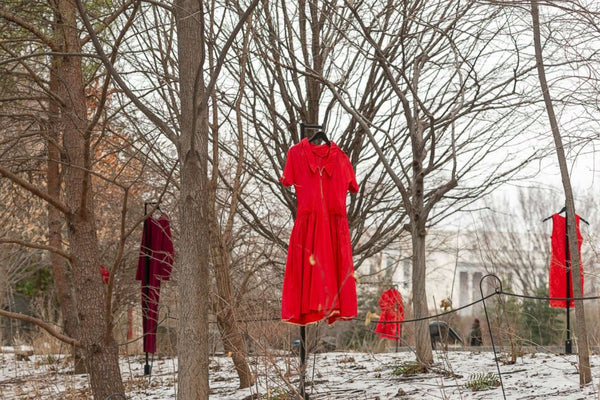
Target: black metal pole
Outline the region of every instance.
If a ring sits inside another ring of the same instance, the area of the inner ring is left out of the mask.
[[[322,125],[314,124],[308,124],[300,123],[301,133],[301,139],[305,137],[305,132],[307,128],[310,129],[322,129]]]
[[[499,364],[499,359],[494,342],[493,332],[491,328],[486,302],[485,303],[486,298],[492,296],[484,296],[483,289],[482,285],[485,278],[492,277],[498,282],[499,286],[495,288],[495,292],[494,295],[503,293],[502,282],[496,275],[492,274],[487,274],[481,278],[479,284],[481,297],[483,304],[486,320],[487,325],[491,343],[494,354],[494,358],[496,365],[500,382],[500,385],[502,389],[503,398],[506,400],[506,395],[503,383],[502,376]]]
[[[303,399],[309,399],[308,395],[305,389],[306,364],[306,327],[301,325],[300,330],[300,369],[299,390],[300,394]]]
[[[306,326],[300,326],[300,367],[299,388],[299,392],[303,399],[309,399],[309,397],[305,390],[306,363]],[[300,123],[300,128],[301,138],[304,138],[306,128],[321,128],[321,125],[316,125]]]
[[[570,288],[571,280],[569,243],[568,226],[569,221],[568,218],[568,212],[569,211],[565,210],[565,235],[566,239],[565,248],[565,256],[566,278],[566,330],[565,353],[568,354],[572,354],[572,342],[571,338],[570,317],[570,296],[571,298]]]
[[[149,244],[150,238],[149,236],[148,219],[149,218],[145,217],[143,226],[144,232],[144,236],[145,274],[143,284],[143,299],[142,304],[143,308],[142,312],[143,318],[143,328],[144,332],[143,341],[144,349],[146,346],[148,327],[148,311],[149,287],[150,269]],[[150,375],[151,371],[151,368],[149,364],[149,356],[148,352],[145,352],[145,358],[144,375]],[[144,206],[144,215],[146,216],[149,203],[145,201]]]

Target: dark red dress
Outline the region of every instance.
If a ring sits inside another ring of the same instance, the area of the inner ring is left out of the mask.
[[[375,330],[381,337],[395,340],[399,340],[401,337],[401,322],[404,318],[403,300],[399,291],[395,289],[390,289],[383,292],[378,302],[381,311],[378,323]],[[397,321],[399,322],[388,323],[391,321]]]
[[[331,323],[339,319],[351,319],[357,315],[356,290],[350,238],[346,208],[346,196],[348,191],[357,192],[358,186],[352,166],[347,156],[335,143],[319,145],[311,144],[306,138],[289,149],[283,175],[280,179],[281,183],[286,186],[294,185],[297,199],[297,213],[290,239],[282,295],[282,319],[286,322],[303,325],[326,319]]]
[[[549,297],[554,298],[567,298],[566,257],[566,219],[557,213],[552,216],[553,224],[553,229],[551,239],[551,258],[549,274]],[[576,215],[576,229],[577,233],[579,254],[581,255],[581,247],[583,239],[579,230],[580,217]],[[559,308],[566,308],[566,300],[550,300],[550,307]],[[571,266],[570,282],[569,289],[570,297],[574,297],[572,280],[574,268]],[[583,273],[583,269],[580,257],[580,275],[582,291],[584,282]],[[569,307],[574,307],[574,300],[569,301]]]
[[[144,225],[136,275],[136,280],[141,280],[142,292],[142,310],[144,335],[143,342],[144,352],[151,353],[156,352],[156,337],[160,284],[163,281],[169,280],[173,265],[174,253],[172,238],[168,216],[163,213],[158,219],[151,217],[147,218]]]

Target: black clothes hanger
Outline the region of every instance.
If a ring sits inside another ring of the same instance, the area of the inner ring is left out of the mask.
[[[585,224],[589,225],[589,222],[584,219],[583,217],[579,216],[580,221],[584,222]],[[560,211],[555,214],[560,214],[566,212],[566,207],[563,207]],[[542,222],[544,222],[552,218],[552,214],[551,216],[547,217],[542,220]]]
[[[147,215],[148,213],[148,209],[152,207],[152,206],[156,206],[155,212],[159,212],[159,216],[161,216],[165,213],[161,210],[160,206],[160,202],[145,202],[144,205],[144,214]],[[149,217],[155,218],[153,214]]]
[[[324,131],[320,130],[321,131],[316,132],[309,140],[311,143],[318,140],[322,140],[324,142],[329,146],[331,146],[331,143]]]
[[[555,214],[560,214],[566,211],[566,207],[563,207],[560,211]],[[544,222],[550,219],[551,219],[554,214],[552,215],[547,217],[542,220],[542,222]]]
[[[301,133],[301,137],[305,137],[305,133],[306,129],[317,129],[318,131],[309,138],[308,141],[312,143],[313,142],[317,140],[321,140],[327,144],[329,146],[331,146],[331,143],[326,134],[322,129],[322,125],[300,123]]]

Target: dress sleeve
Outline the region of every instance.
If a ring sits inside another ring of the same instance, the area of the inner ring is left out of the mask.
[[[172,236],[169,219],[166,215],[163,215],[159,221],[161,232],[160,254],[158,256],[160,263],[160,267],[158,273],[163,281],[169,280],[172,271],[174,259],[174,248],[172,240]]]
[[[359,188],[353,168],[348,157],[346,155],[347,163],[348,187],[348,191],[352,193],[357,193],[359,189]]]
[[[286,161],[284,169],[283,174],[278,180],[285,186],[290,186],[296,183],[295,181],[295,177],[293,163],[293,153],[291,147],[286,156]]]

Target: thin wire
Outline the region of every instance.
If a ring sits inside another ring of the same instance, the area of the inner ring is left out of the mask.
[[[374,320],[369,322],[372,323],[384,324],[391,323],[405,323],[416,322],[425,320],[432,319],[447,315],[452,314],[461,310],[472,306],[498,294],[500,294],[496,292],[494,292],[480,299],[468,304],[452,310],[445,312],[437,314],[419,318],[408,319],[406,320],[384,321]]]
[[[512,293],[501,290],[489,294],[476,301],[470,303],[455,309],[446,312],[425,317],[404,320],[392,321],[385,321],[373,320],[369,323],[379,323],[383,324],[392,323],[404,323],[415,322],[439,317],[457,312],[461,310],[472,306],[496,295],[504,295],[528,299],[545,300],[556,300],[561,301],[572,300],[576,301],[581,300],[595,300],[600,299],[600,296],[580,297],[577,298],[573,297],[566,298],[552,297],[543,297]],[[484,276],[495,276],[492,273]]]
[[[563,298],[557,297],[542,297],[519,294],[508,292],[501,291],[500,294],[504,294],[504,295],[516,297],[529,299],[546,300],[553,300],[564,301],[571,300],[575,301],[582,300],[595,300],[600,299],[600,296],[582,297],[567,297],[569,298],[561,297]]]

